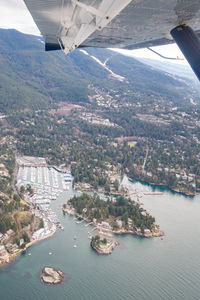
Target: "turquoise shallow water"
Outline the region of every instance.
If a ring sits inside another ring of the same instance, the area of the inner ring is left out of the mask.
[[[121,244],[110,256],[98,256],[89,246],[88,232],[92,228],[74,223],[73,218],[62,214],[61,207],[65,200],[70,197],[70,192],[62,194],[58,200],[53,202],[52,206],[66,230],[58,231],[54,237],[39,243],[29,249],[26,254],[19,257],[11,264],[0,269],[0,300],[7,300],[48,300],[74,299],[72,300],[113,299],[200,299],[200,228],[199,224],[200,216],[200,196],[189,198],[165,190],[163,195],[143,196],[142,200],[144,207],[152,213],[166,234],[163,240],[159,238],[149,239],[143,239],[128,235],[116,237]],[[67,273],[68,278],[66,282],[58,286],[47,286],[41,283],[39,277],[40,270],[45,266],[53,266],[61,269]],[[151,187],[137,183],[131,183],[129,187],[134,190],[134,188],[151,190]],[[77,242],[73,240],[74,234],[78,237]],[[74,243],[78,244],[77,248],[73,248]],[[50,257],[49,252],[53,253]]]

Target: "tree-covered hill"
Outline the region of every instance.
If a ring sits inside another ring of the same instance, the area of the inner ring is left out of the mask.
[[[88,96],[91,92],[87,85],[93,84],[108,91],[116,89],[121,93],[127,92],[127,90],[148,95],[160,95],[165,98],[170,98],[176,102],[182,102],[187,90],[186,86],[182,83],[158,71],[152,71],[151,68],[131,58],[129,58],[106,49],[85,49],[91,55],[87,55],[79,49],[68,55],[64,55],[61,51],[45,52],[43,42],[39,37],[23,34],[15,30],[0,29],[0,66],[1,70],[0,79],[0,111],[4,113],[30,108],[34,110],[44,108],[57,102],[65,101],[70,102],[88,102]],[[109,71],[90,56],[96,56],[103,63],[107,59],[107,66],[114,72],[125,77],[125,81],[120,82],[119,80],[111,76]]]

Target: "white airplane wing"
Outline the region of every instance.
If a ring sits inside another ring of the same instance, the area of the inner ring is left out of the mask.
[[[186,24],[189,29],[191,26],[196,37],[200,36],[200,0],[24,0],[25,3],[41,33],[45,39],[45,50],[56,50],[61,49],[66,53],[73,51],[76,47],[98,47],[130,49],[135,49],[172,43],[174,39],[180,45],[176,36],[182,30],[177,26]],[[183,37],[184,41],[187,44],[191,42]],[[186,32],[187,37],[191,38],[190,32]],[[177,27],[178,28],[170,34],[171,30]],[[200,41],[199,43],[199,58],[200,61]],[[188,60],[187,54],[182,50]],[[194,43],[196,48],[196,40]]]
[[[170,43],[170,30],[180,24],[186,24],[192,27],[196,31],[200,33],[200,0],[78,0],[24,0],[35,22],[46,41],[46,46],[47,50],[60,48],[61,43],[65,48],[66,52],[71,51],[77,47],[82,46],[120,48],[133,49]]]

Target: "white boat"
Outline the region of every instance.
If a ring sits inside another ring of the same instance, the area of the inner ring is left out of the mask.
[[[77,248],[77,245],[72,246],[75,248]]]

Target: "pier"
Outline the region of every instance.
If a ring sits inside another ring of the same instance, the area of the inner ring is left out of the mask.
[[[128,196],[136,196],[140,198],[144,195],[163,195],[163,192],[149,192],[151,191],[145,192],[142,191],[138,192],[130,192],[129,191]]]

